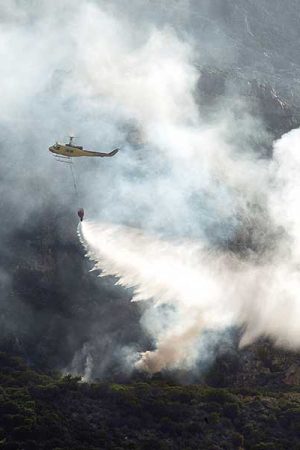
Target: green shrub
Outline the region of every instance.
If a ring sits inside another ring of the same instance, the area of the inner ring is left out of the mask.
[[[244,436],[241,434],[237,432],[234,432],[232,436],[232,442],[235,448],[243,447],[244,445]]]
[[[253,450],[279,450],[277,444],[275,444],[271,442],[261,442],[257,444],[253,447]]]
[[[236,402],[226,402],[223,407],[223,409],[225,416],[231,419],[234,419],[239,416],[240,412],[240,407],[238,403]]]

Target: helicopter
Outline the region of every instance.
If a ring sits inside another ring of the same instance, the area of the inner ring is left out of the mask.
[[[119,150],[119,148],[115,148],[115,149],[108,153],[92,151],[84,149],[82,146],[76,145],[73,142],[75,136],[69,136],[69,142],[64,144],[56,142],[54,145],[49,147],[49,151],[53,153],[57,158],[58,161],[67,162],[71,162],[71,158],[76,157],[84,157],[82,156],[91,157],[111,157],[115,155]]]

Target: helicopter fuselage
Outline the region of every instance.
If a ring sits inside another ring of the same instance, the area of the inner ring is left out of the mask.
[[[49,146],[49,151],[59,156],[70,158],[77,157],[81,157],[85,156],[92,157],[109,157],[113,156],[117,153],[119,149],[117,148],[108,153],[98,152],[88,150],[84,150],[82,146],[78,146],[71,144],[63,144],[57,143],[50,147]]]
[[[101,154],[97,152],[86,150],[83,149],[83,147],[74,145],[64,144],[57,143],[49,148],[49,151],[55,154],[67,157],[72,157],[93,156],[101,156]]]

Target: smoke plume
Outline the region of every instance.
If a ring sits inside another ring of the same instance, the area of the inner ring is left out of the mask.
[[[155,342],[156,350],[143,352],[135,366],[155,373],[165,368],[192,367],[201,357],[201,335],[208,331],[225,331],[234,325],[244,329],[240,344],[245,345],[262,335],[271,337],[277,344],[298,348],[299,340],[297,314],[299,306],[297,301],[298,283],[297,259],[291,257],[297,250],[297,219],[294,215],[297,190],[293,174],[298,172],[295,131],[274,145],[273,161],[261,158],[243,136],[255,135],[254,126],[263,127],[247,113],[247,107],[238,101],[233,103],[230,112],[221,111],[210,124],[202,118],[194,97],[196,78],[191,58],[193,48],[168,32],[152,34],[145,45],[127,60],[133,77],[123,80],[113,93],[116,100],[126,106],[139,121],[146,143],[147,154],[142,161],[143,168],[135,161],[136,176],[126,173],[128,161],[120,170],[116,186],[113,210],[107,203],[104,218],[116,223],[110,225],[101,222],[83,223],[81,237],[95,266],[104,275],[114,275],[119,279],[118,284],[135,289],[133,300],[148,300],[150,305],[144,316],[142,323]],[[172,311],[167,322],[156,314],[154,321],[152,309],[160,305],[168,306]],[[145,65],[139,59],[141,55],[152,62],[145,72],[139,69]],[[169,52],[170,42],[178,50]],[[155,92],[154,97],[148,97],[148,92]],[[132,88],[137,85],[140,92]]]
[[[9,337],[31,361],[46,361],[51,367],[71,369],[92,378],[110,372],[116,361],[153,371],[175,367],[192,367],[205,353],[205,330],[214,330],[218,336],[232,326],[244,327],[241,346],[264,334],[271,336],[277,344],[298,347],[296,324],[298,277],[297,152],[298,130],[275,142],[272,161],[267,159],[275,130],[266,127],[254,100],[241,95],[241,86],[248,86],[250,80],[271,82],[291,99],[298,98],[298,47],[299,27],[296,19],[299,8],[297,0],[289,0],[288,7],[278,0],[242,1],[237,8],[236,2],[212,0],[135,1],[125,4],[118,0],[63,0],[58,2],[9,0],[0,4],[1,154],[0,178],[2,221],[0,233],[1,249],[1,343]],[[56,141],[65,142],[70,133],[79,136],[77,143],[92,150],[107,151],[117,146],[122,150],[113,158],[73,161],[79,195],[74,196],[72,178],[66,166],[57,164],[46,149]],[[76,209],[84,206],[88,221],[83,223],[81,237],[98,270],[116,276],[122,285],[133,289],[134,299],[144,301],[129,305],[130,291],[113,286],[112,281],[87,274],[89,263],[82,259],[76,240]],[[207,97],[200,94],[207,82],[201,74],[209,66]],[[224,82],[211,82],[214,69]],[[273,118],[273,102],[268,111]]]
[[[287,348],[299,349],[300,344],[299,319],[300,305],[298,295],[300,287],[299,276],[299,221],[297,212],[299,207],[299,187],[298,175],[300,168],[298,147],[300,140],[300,130],[294,130],[274,144],[274,160],[269,163],[268,205],[271,225],[275,223],[279,230],[276,242],[269,242],[269,250],[262,255],[253,254],[243,257],[228,250],[212,248],[208,243],[197,239],[167,240],[133,228],[108,224],[83,223],[79,233],[82,241],[88,251],[87,256],[96,263],[93,269],[101,271],[101,276],[112,275],[118,278],[118,284],[135,289],[133,301],[149,300],[150,305],[144,316],[144,325],[155,341],[156,350],[143,352],[135,366],[153,373],[166,368],[191,367],[201,358],[201,348],[198,342],[205,331],[226,331],[229,327],[236,326],[245,329],[239,345],[247,345],[260,336],[268,336],[277,344]],[[152,323],[151,309],[159,305],[168,305],[173,311],[169,321],[155,317],[157,323]]]

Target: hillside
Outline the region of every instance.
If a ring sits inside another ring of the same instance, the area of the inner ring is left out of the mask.
[[[218,389],[202,385],[179,385],[173,382],[157,378],[141,381],[133,381],[128,384],[96,383],[88,384],[80,382],[80,378],[45,373],[31,369],[21,360],[2,353],[0,357],[0,406],[1,410],[0,427],[1,437],[0,441],[1,449],[33,449],[80,450],[111,449],[149,450],[236,449],[266,450],[299,449],[300,393],[299,388],[271,389],[253,389],[244,387],[239,389]]]

